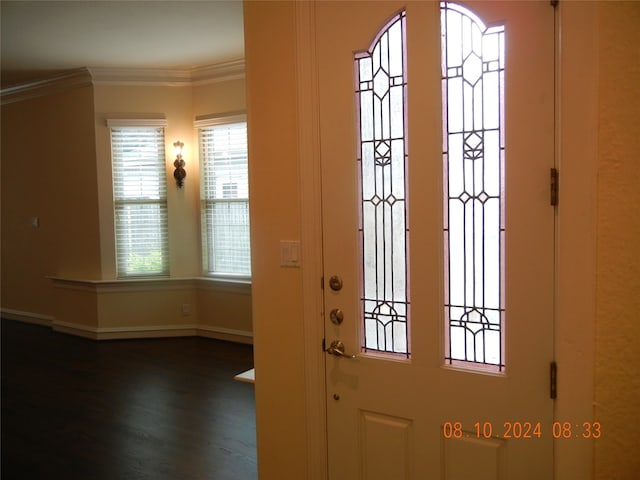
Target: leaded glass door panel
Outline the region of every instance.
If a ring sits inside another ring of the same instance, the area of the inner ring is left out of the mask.
[[[547,1],[533,2],[471,2],[463,4],[428,2],[319,2],[315,5],[319,93],[322,172],[327,419],[330,479],[552,479],[552,401],[549,397],[549,365],[553,358],[553,292],[554,212],[548,201],[548,173],[554,162],[553,79],[554,12]]]

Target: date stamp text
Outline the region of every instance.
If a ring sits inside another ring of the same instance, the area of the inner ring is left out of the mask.
[[[601,425],[599,421],[577,423],[556,421],[549,426],[543,426],[541,422],[517,421],[506,421],[495,426],[493,422],[486,421],[473,423],[472,428],[458,421],[448,421],[443,424],[442,433],[445,439],[457,439],[475,435],[475,438],[532,439],[540,439],[550,435],[555,439],[569,439],[573,438],[596,439],[601,437]]]

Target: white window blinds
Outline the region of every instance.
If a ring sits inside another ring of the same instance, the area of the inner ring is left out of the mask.
[[[199,136],[202,179],[201,192],[203,236],[203,259],[205,274],[251,276],[250,260],[248,167],[247,150],[247,129],[245,121],[235,121],[229,124],[217,119],[214,126],[201,121],[195,124],[199,127]]]
[[[164,131],[163,127],[133,126],[116,126],[110,122],[111,130],[113,179],[115,220],[117,277],[168,275],[168,233]]]

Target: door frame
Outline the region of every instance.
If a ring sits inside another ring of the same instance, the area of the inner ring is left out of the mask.
[[[593,420],[595,307],[595,268],[597,100],[597,43],[593,34],[597,21],[597,4],[560,2],[556,9],[556,120],[556,164],[561,176],[560,204],[556,207],[555,272],[556,281],[555,304],[555,358],[558,365],[558,395],[554,407],[554,420],[580,423]],[[301,250],[305,261],[302,273],[305,382],[307,479],[328,479],[327,456],[325,362],[321,346],[324,336],[322,278],[322,235],[321,170],[317,63],[315,45],[315,2],[295,2],[296,28],[296,67],[298,139],[301,203]],[[566,442],[554,441],[554,467],[556,479],[576,475],[581,478],[593,478],[593,440]]]

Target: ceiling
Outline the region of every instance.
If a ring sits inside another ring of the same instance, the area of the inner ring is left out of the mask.
[[[9,86],[47,77],[62,71],[84,67],[189,69],[234,61],[244,58],[242,0],[178,0],[174,1],[152,0],[82,0],[70,1],[44,0],[38,1],[16,0],[0,0],[1,46],[0,69],[3,88]]]

